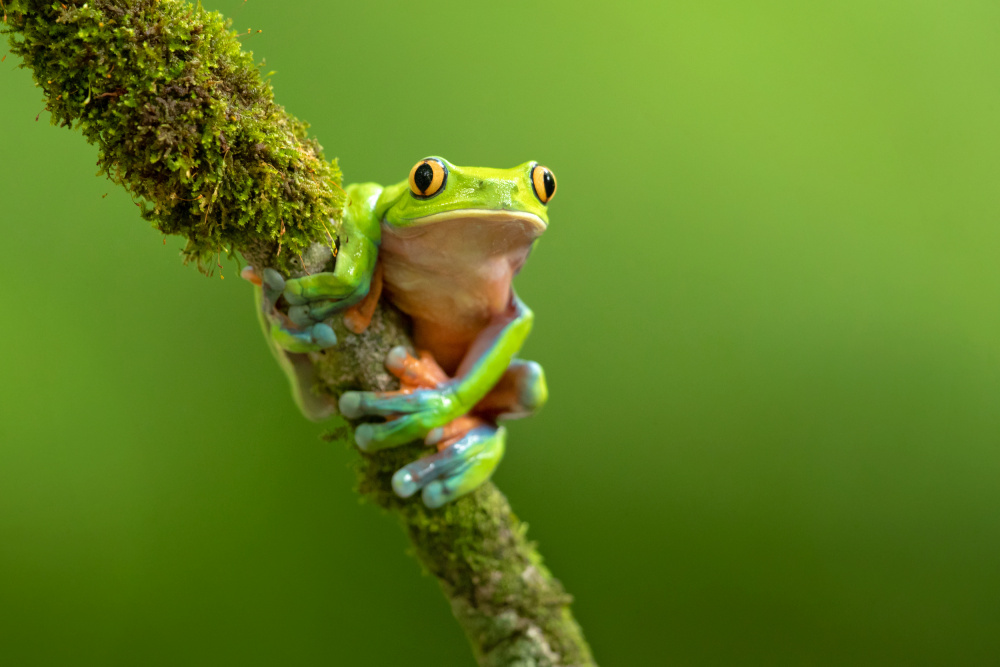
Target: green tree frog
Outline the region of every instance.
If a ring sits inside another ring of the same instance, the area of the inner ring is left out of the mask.
[[[505,430],[497,420],[531,415],[545,403],[548,394],[543,372],[538,363],[515,359],[532,326],[533,314],[515,294],[510,283],[524,263],[535,241],[548,227],[547,206],[556,192],[556,180],[550,169],[531,161],[510,169],[458,167],[437,156],[416,162],[407,180],[385,187],[373,183],[351,184],[333,270],[288,280],[272,269],[244,269],[244,277],[255,283],[267,332],[276,348],[292,353],[316,352],[337,344],[330,318],[342,316],[349,331],[363,333],[380,298],[386,299],[411,318],[416,356],[399,346],[389,353],[384,364],[401,381],[400,391],[383,393],[348,391],[339,398],[339,410],[346,418],[383,417],[383,422],[365,422],[355,429],[356,444],[368,453],[422,439],[439,450],[398,470],[392,480],[394,491],[404,499],[420,492],[425,505],[436,508],[477,488],[490,477],[505,451]],[[299,386],[300,405],[312,419],[324,415],[310,386]],[[293,373],[293,364],[282,364]]]

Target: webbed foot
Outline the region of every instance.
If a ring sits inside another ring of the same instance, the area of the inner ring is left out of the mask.
[[[355,431],[356,442],[363,451],[372,452],[401,445],[425,437],[436,428],[441,427],[467,412],[455,394],[453,383],[428,354],[418,359],[410,356],[403,347],[395,347],[387,354],[386,367],[400,379],[402,389],[395,392],[371,392],[349,391],[341,396],[339,404],[341,413],[348,418],[355,419],[367,416],[380,416],[390,418],[385,423],[362,423]]]

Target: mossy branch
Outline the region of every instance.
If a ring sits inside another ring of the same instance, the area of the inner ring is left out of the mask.
[[[20,56],[42,89],[53,123],[80,130],[98,149],[99,170],[139,199],[143,217],[161,232],[187,237],[186,257],[210,274],[221,253],[240,253],[257,266],[271,266],[294,276],[309,267],[311,257],[329,257],[329,253],[307,252],[318,245],[335,246],[344,199],[337,163],[326,160],[318,143],[307,136],[307,126],[274,103],[272,90],[224,17],[182,0],[105,0],[50,2],[35,0],[0,0],[12,52]],[[595,664],[569,608],[570,598],[548,571],[502,493],[491,483],[440,510],[428,510],[418,501],[402,501],[391,492],[390,479],[394,470],[426,452],[418,444],[379,454],[360,456],[359,491],[399,517],[424,568],[438,579],[482,666],[562,666]],[[396,344],[410,345],[406,319],[392,308],[381,308],[366,334],[356,336],[339,327],[337,348],[308,356],[317,377],[317,391],[335,398],[344,389],[386,390],[395,382],[382,366],[387,351]],[[352,424],[329,437],[350,442]]]
[[[98,149],[99,170],[143,202],[142,216],[165,234],[180,234],[188,239],[185,255],[210,272],[219,254],[262,245],[277,267],[290,272],[300,254],[316,239],[330,239],[345,200],[336,163],[324,160],[319,144],[306,136],[307,126],[274,103],[272,90],[221,15],[181,1],[133,0],[126,2],[51,2],[7,0],[5,8],[12,52],[20,55],[44,93],[53,123],[78,128]]]

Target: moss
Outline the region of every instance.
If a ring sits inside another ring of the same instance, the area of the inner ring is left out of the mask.
[[[273,91],[222,15],[179,0],[104,0],[52,2],[6,0],[10,50],[21,58],[43,90],[53,123],[79,129],[97,147],[99,171],[128,189],[142,204],[142,216],[161,232],[188,237],[185,255],[209,273],[221,252],[231,253],[266,240],[277,267],[291,274],[297,268],[298,256],[315,240],[333,241],[344,201],[338,164],[324,160],[320,145],[307,136],[307,126],[273,102]]]

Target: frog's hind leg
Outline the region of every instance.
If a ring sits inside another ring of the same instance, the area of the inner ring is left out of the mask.
[[[549,397],[543,369],[537,362],[520,360],[514,360],[494,388],[475,406],[473,413],[494,420],[498,418],[515,419],[529,416],[540,410]]]
[[[400,497],[407,498],[422,490],[423,504],[436,509],[448,502],[473,491],[489,479],[502,457],[505,449],[505,428],[480,420],[480,425],[468,431],[459,439],[436,453],[418,460],[398,470],[392,478],[393,489]]]
[[[401,497],[408,498],[421,491],[424,504],[433,509],[474,490],[490,478],[504,453],[506,432],[490,415],[480,414],[478,405],[474,413],[461,416],[428,432],[424,441],[439,448],[437,452],[404,466],[393,475],[393,490]],[[392,349],[386,359],[386,366],[400,381],[400,391],[375,394],[357,392],[355,400],[340,403],[345,416],[365,414],[381,414],[391,419],[379,428],[391,429],[395,427],[392,417],[412,402],[421,400],[417,390],[436,388],[452,380],[426,351],[413,356],[402,347]],[[537,364],[516,361],[498,384],[494,398],[484,402],[491,413],[506,416],[529,414],[543,403],[547,394],[541,369]],[[357,441],[364,450],[370,449],[369,438],[362,437]]]
[[[440,366],[429,352],[421,350],[415,358],[400,346],[390,351],[386,361],[387,368],[400,380],[401,386],[400,394],[411,393],[417,389],[432,389],[438,387],[451,379]],[[442,426],[431,430],[424,439],[427,445],[436,445],[440,451],[461,439],[470,430],[487,424],[486,420],[470,415],[463,415]],[[385,397],[386,393],[379,396]]]

